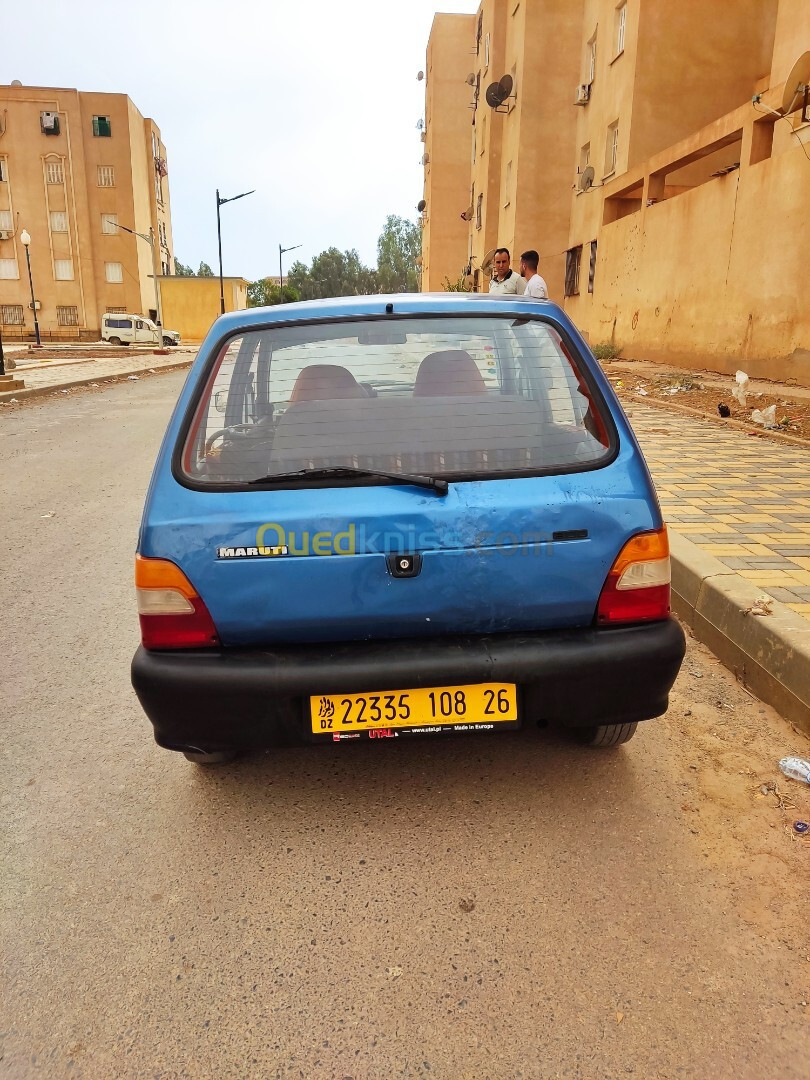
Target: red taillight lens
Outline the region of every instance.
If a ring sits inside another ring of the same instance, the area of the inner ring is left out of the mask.
[[[135,579],[142,643],[145,648],[155,650],[218,646],[220,642],[212,619],[204,603],[183,573],[175,564],[167,560],[148,558],[136,555]]]
[[[625,544],[614,563],[602,589],[597,610],[597,624],[604,625],[652,621],[668,618],[670,611],[670,562],[666,526],[659,530],[639,534]]]

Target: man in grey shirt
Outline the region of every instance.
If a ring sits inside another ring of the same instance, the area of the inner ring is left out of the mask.
[[[495,295],[523,295],[526,287],[526,282],[510,268],[510,251],[504,247],[496,249],[493,259],[494,273],[489,286],[489,293]]]

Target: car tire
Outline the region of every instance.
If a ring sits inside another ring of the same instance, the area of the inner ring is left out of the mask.
[[[238,751],[234,750],[222,750],[213,752],[191,751],[184,752],[184,757],[191,762],[200,765],[205,766],[225,764],[234,760],[238,755]]]
[[[162,341],[163,347],[169,347],[174,345],[174,340],[168,337],[163,337]]]
[[[108,340],[110,345],[119,346],[122,344],[121,339],[117,337],[110,337]]]
[[[618,746],[628,742],[634,735],[638,725],[635,721],[631,723],[598,725],[578,730],[577,735],[579,740],[587,746],[603,748],[609,748]]]

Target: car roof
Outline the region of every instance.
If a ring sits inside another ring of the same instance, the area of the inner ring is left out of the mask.
[[[274,306],[243,309],[222,315],[214,324],[217,336],[270,322],[373,316],[388,314],[416,316],[422,314],[455,316],[472,314],[479,315],[485,314],[515,316],[522,314],[546,314],[561,318],[562,312],[559,306],[547,300],[530,300],[517,296],[492,296],[488,294],[440,292],[436,293],[411,293],[350,296],[303,301]],[[386,310],[390,303],[393,311]]]

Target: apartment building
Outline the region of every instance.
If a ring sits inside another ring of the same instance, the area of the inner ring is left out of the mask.
[[[102,314],[108,311],[130,311],[158,317],[153,260],[159,275],[172,273],[174,267],[166,149],[155,121],[145,118],[125,94],[92,93],[60,88],[26,87],[18,83],[0,86],[0,318],[5,337],[30,336],[34,327],[23,234],[27,232],[40,329],[45,337],[97,337]],[[154,257],[151,245],[134,233],[154,237]]]
[[[470,57],[482,79],[476,102],[470,184],[473,204],[466,252],[456,239],[451,257],[470,267],[470,287],[485,289],[482,261],[494,245],[539,248],[550,291],[593,343],[610,340],[626,354],[730,372],[741,366],[753,375],[810,382],[810,310],[800,286],[810,242],[810,118],[799,97],[786,107],[786,81],[797,59],[810,49],[810,5],[804,0],[712,0],[576,0],[560,5],[542,0],[482,0]],[[504,74],[513,79],[509,97],[495,109],[484,109],[485,85]]]

